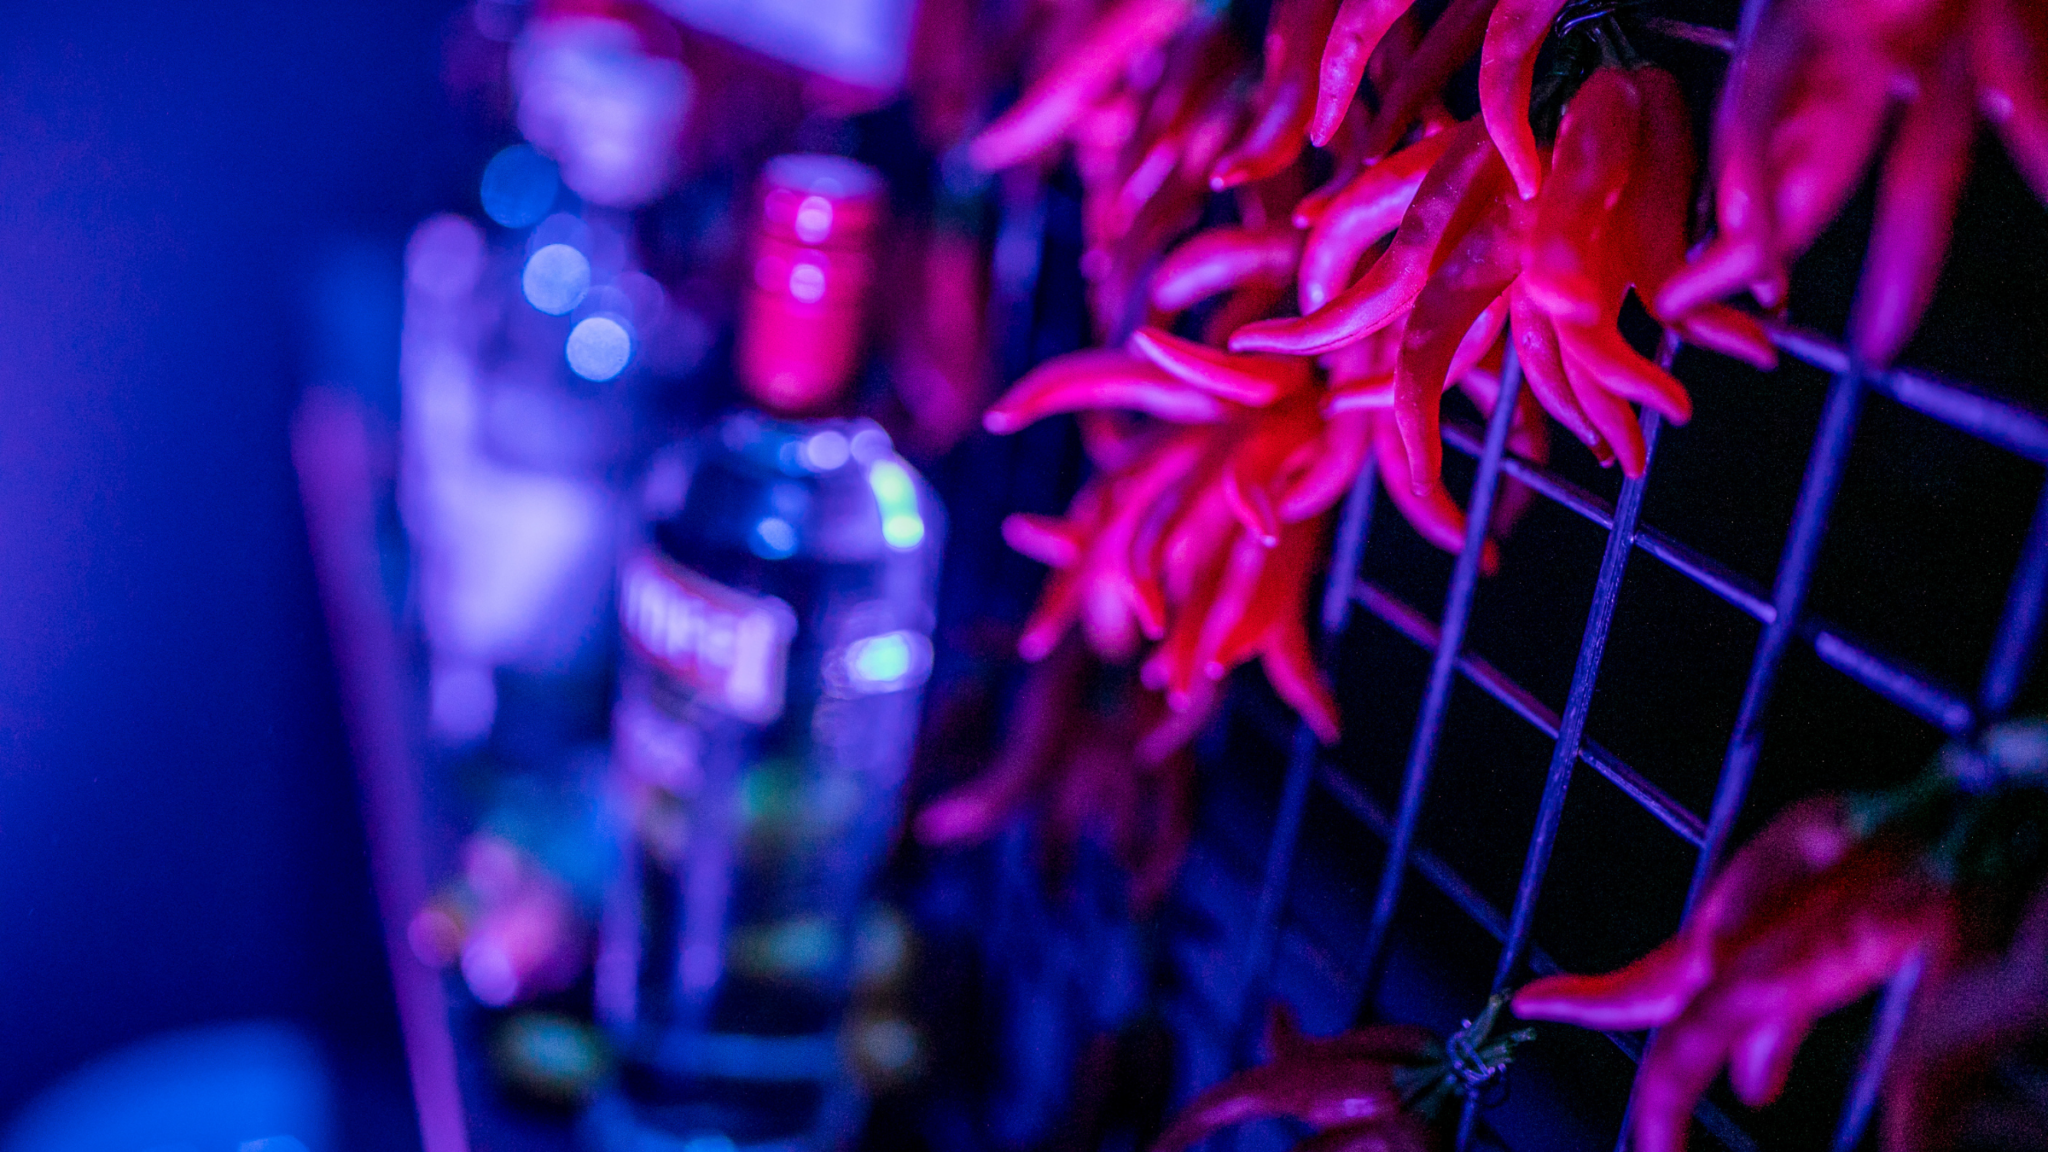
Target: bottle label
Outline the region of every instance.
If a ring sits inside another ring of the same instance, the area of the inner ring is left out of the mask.
[[[652,553],[643,551],[628,561],[623,569],[620,610],[624,638],[641,657],[725,713],[754,724],[772,723],[783,711],[787,660],[796,625],[795,613],[781,599],[747,594],[714,581]]]

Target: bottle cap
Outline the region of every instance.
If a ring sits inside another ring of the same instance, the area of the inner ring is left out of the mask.
[[[850,383],[859,364],[868,295],[874,282],[874,248],[886,211],[886,185],[873,169],[844,157],[797,153],[776,158],[764,170],[751,285],[746,290],[735,365],[742,385],[765,407],[788,414],[812,413],[828,407]]]

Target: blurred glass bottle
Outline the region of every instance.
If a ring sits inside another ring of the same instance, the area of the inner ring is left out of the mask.
[[[675,1148],[702,1137],[709,1147],[827,1148],[844,1137],[859,1113],[842,1044],[857,920],[895,827],[931,646],[942,516],[929,489],[874,422],[836,416],[860,367],[886,189],[875,172],[841,157],[791,154],[768,164],[732,371],[762,410],[734,411],[656,462],[647,484],[648,539],[622,568],[620,610],[626,654],[613,730],[624,865],[604,914],[597,979],[598,1008],[621,1043],[621,1088],[592,1115],[603,1142],[614,1148]]]

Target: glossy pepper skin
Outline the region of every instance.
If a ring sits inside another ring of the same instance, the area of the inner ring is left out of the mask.
[[[1010,545],[1055,569],[1018,643],[1025,659],[1044,659],[1077,624],[1097,651],[1116,659],[1151,641],[1140,677],[1175,709],[1189,708],[1235,665],[1257,658],[1278,694],[1327,742],[1339,736],[1336,706],[1316,667],[1306,621],[1327,514],[1373,459],[1401,511],[1425,538],[1451,551],[1463,547],[1465,515],[1440,483],[1416,488],[1390,407],[1401,347],[1400,332],[1331,358],[1329,379],[1306,357],[1229,353],[1151,327],[1138,328],[1123,351],[1080,351],[1040,365],[991,408],[985,423],[1003,433],[1057,412],[1080,411],[1098,470],[1061,519],[1018,514],[1004,524]],[[1484,410],[1492,407],[1505,305],[1497,300],[1455,337],[1444,384],[1462,383]],[[1540,413],[1531,403],[1518,411],[1513,441],[1516,452],[1544,459],[1548,440]],[[1490,573],[1499,560],[1490,540],[1481,563]],[[1510,497],[1497,524],[1505,529],[1517,503]]]
[[[1480,63],[1479,86],[1481,114],[1523,199],[1534,199],[1541,184],[1543,165],[1529,118],[1533,79],[1538,53],[1554,21],[1569,0],[1500,0],[1490,15]]]
[[[1424,1030],[1395,1025],[1368,1026],[1325,1039],[1304,1038],[1287,1009],[1277,1005],[1269,1019],[1267,1039],[1270,1061],[1237,1073],[1201,1094],[1177,1115],[1153,1147],[1152,1152],[1183,1152],[1223,1128],[1258,1119],[1289,1118],[1310,1126],[1317,1134],[1299,1147],[1321,1150],[1378,1148],[1388,1152],[1422,1152],[1433,1145],[1432,1133],[1421,1119],[1403,1110],[1394,1075],[1402,1069],[1441,1059],[1440,1045]]]
[[[1195,707],[1232,666],[1257,657],[1280,695],[1327,741],[1337,738],[1336,709],[1313,661],[1303,615],[1323,531],[1318,518],[1342,491],[1304,500],[1295,491],[1326,431],[1312,365],[1275,358],[1233,358],[1162,332],[1141,330],[1127,356],[1194,395],[1230,394],[1260,402],[1215,401],[1228,416],[1207,429],[1161,424],[1139,434],[1119,468],[1098,473],[1077,496],[1065,520],[1014,516],[1005,529],[1011,544],[1056,568],[1018,644],[1026,659],[1043,659],[1077,622],[1097,651],[1121,659],[1143,638],[1158,643],[1143,665],[1143,680],[1179,712]],[[1028,377],[1019,386],[1031,399],[1043,388]],[[1030,406],[999,401],[995,412],[1014,412]]]

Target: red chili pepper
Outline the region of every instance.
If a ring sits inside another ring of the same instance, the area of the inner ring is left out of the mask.
[[[1314,397],[1303,396],[1298,400],[1260,413],[1257,428],[1233,450],[1220,475],[1225,497],[1244,529],[1268,548],[1278,545],[1282,521],[1276,507],[1277,496],[1307,462],[1302,448],[1312,449],[1321,437],[1322,419]]]
[[[1510,323],[1517,356],[1531,393],[1546,411],[1606,463],[1612,461],[1612,453],[1573,392],[1565,371],[1555,331],[1547,315],[1528,297],[1525,287],[1519,283],[1509,291]]]
[[[1031,612],[1020,632],[1017,648],[1019,657],[1028,663],[1034,663],[1045,658],[1080,617],[1084,597],[1089,589],[1078,567],[1055,569],[1048,577]]]
[[[1303,611],[1303,594],[1323,537],[1316,523],[1291,528],[1273,546],[1254,592],[1251,609],[1232,622],[1204,664],[1204,675],[1219,682],[1231,669],[1260,652],[1285,619],[1299,619]]]
[[[1446,551],[1456,554],[1462,551],[1466,533],[1466,516],[1439,481],[1418,492],[1412,478],[1414,474],[1398,425],[1389,415],[1376,415],[1375,420],[1375,444],[1376,462],[1387,493],[1407,521],[1429,542]],[[1488,539],[1482,552],[1481,571],[1488,576],[1497,572],[1499,563],[1497,546]]]
[[[1559,975],[1535,980],[1518,991],[1512,1002],[1514,1013],[1527,1019],[1550,1020],[1606,1031],[1633,1031],[1660,1026],[1674,1018],[1714,975],[1724,953],[1736,943],[1748,923],[1839,862],[1855,844],[1847,807],[1838,797],[1826,796],[1802,801],[1785,810],[1727,862],[1674,938],[1622,970],[1600,976]]]
[[[1977,0],[1970,43],[1971,65],[1978,87],[1978,107],[1998,132],[2016,166],[2042,201],[2048,201],[2048,86],[2042,79],[2048,75],[2048,12],[2019,0]]]
[[[1005,518],[1002,525],[1002,533],[1006,543],[1019,553],[1054,568],[1072,567],[1082,555],[1082,534],[1071,521],[1028,513],[1014,513]]]
[[[1408,10],[1413,0],[1344,0],[1334,19],[1321,59],[1318,89],[1310,137],[1319,147],[1329,145],[1351,107],[1368,70],[1369,61],[1385,35]]]
[[[1466,233],[1439,266],[1415,301],[1406,324],[1396,378],[1393,415],[1406,447],[1415,492],[1419,497],[1438,485],[1441,467],[1440,396],[1454,379],[1450,370],[1465,336],[1510,287],[1521,271],[1521,239],[1527,214],[1517,199],[1513,205],[1498,203]],[[1490,335],[1478,346],[1480,354],[1493,342]],[[1514,195],[1503,180],[1500,187],[1509,199]]]
[[[1534,198],[1542,182],[1542,163],[1529,119],[1534,72],[1539,52],[1566,0],[1501,0],[1493,10],[1488,23],[1480,62],[1479,91],[1481,114],[1524,200]]]
[[[1430,168],[1441,157],[1454,138],[1452,133],[1440,133],[1396,152],[1367,167],[1329,199],[1303,244],[1299,266],[1299,302],[1304,316],[1321,308],[1350,284],[1359,261],[1374,244],[1397,229]]]
[[[1333,161],[1330,177],[1323,183],[1305,195],[1295,206],[1292,218],[1297,228],[1308,229],[1319,220],[1333,197],[1353,180],[1367,166],[1362,147],[1367,125],[1363,116],[1347,118],[1334,137],[1323,146],[1331,153]]]
[[[1613,67],[1596,70],[1566,105],[1554,146],[1554,170],[1536,207],[1523,286],[1531,297],[1543,305],[1555,320],[1597,321],[1602,293],[1596,254],[1614,247],[1625,222],[1616,210],[1631,179],[1646,162],[1663,163],[1663,158],[1639,151],[1643,99],[1631,71]],[[1667,174],[1660,172],[1645,183],[1662,183]],[[1522,195],[1530,198],[1534,189],[1524,183]],[[1677,237],[1682,255],[1683,220]],[[1690,150],[1673,163],[1689,162]]]
[[[1151,304],[1165,313],[1178,313],[1222,291],[1254,283],[1284,285],[1292,279],[1302,251],[1303,233],[1291,227],[1271,227],[1259,230],[1221,225],[1196,234],[1173,249],[1154,271],[1150,281]]]
[[[1918,97],[1908,106],[1887,154],[1878,189],[1876,220],[1849,323],[1848,346],[1864,364],[1877,369],[1887,368],[1914,331],[1932,299],[1949,242],[1953,218],[1970,165],[1975,129],[1965,45],[1957,42]]]
[[[1639,1152],[1683,1152],[1692,1110],[1725,1063],[1737,1098],[1754,1107],[1771,1102],[1781,1092],[1797,1047],[1819,1017],[1855,1001],[1886,980],[1915,953],[1935,945],[1947,932],[1948,910],[1944,892],[1911,861],[1884,846],[1867,845],[1840,862],[1812,886],[1755,922],[1723,971],[1654,1037],[1645,1054],[1632,1102],[1634,1146]]]
[[[1333,411],[1326,416],[1321,448],[1307,469],[1293,481],[1279,502],[1278,513],[1283,522],[1294,523],[1320,515],[1345,497],[1365,460],[1371,444],[1372,415],[1366,410]]]
[[[1117,408],[1143,412],[1176,423],[1204,423],[1223,419],[1226,410],[1215,396],[1177,381],[1149,363],[1120,350],[1083,350],[1050,359],[1028,373],[987,411],[982,422],[988,430],[999,435],[1014,432],[1045,417],[1088,407]]]
[[[1143,113],[1123,152],[1118,168],[1124,173],[1117,194],[1112,230],[1122,232],[1146,202],[1156,195],[1179,166],[1192,132],[1235,81],[1244,64],[1235,42],[1222,27],[1183,35],[1170,46],[1163,75],[1147,99]]]
[[[1120,335],[1127,327],[1125,319],[1142,285],[1141,277],[1169,246],[1198,222],[1210,196],[1205,182],[1207,169],[1235,133],[1243,108],[1235,93],[1227,90],[1219,94],[1190,129],[1173,174],[1160,191],[1141,206],[1125,232],[1102,247],[1083,253],[1082,271],[1092,282],[1098,329]]]
[[[1673,424],[1685,424],[1692,413],[1691,399],[1681,384],[1663,369],[1637,352],[1609,321],[1588,325],[1560,325],[1557,332],[1564,347],[1567,368],[1585,374],[1595,383],[1614,396],[1655,409]]]
[[[1272,316],[1292,295],[1290,284],[1251,283],[1233,292],[1210,315],[1203,325],[1202,338],[1208,344],[1219,347],[1225,344],[1230,333],[1248,324]]]
[[[1200,620],[1189,669],[1190,673],[1217,681],[1229,668],[1219,659],[1231,633],[1252,618],[1257,619],[1271,610],[1269,603],[1260,599],[1261,586],[1277,549],[1247,530],[1236,537],[1223,563],[1216,589]],[[1193,686],[1192,678],[1173,687],[1184,692]]]
[[[1890,150],[1909,154],[1886,168],[1900,189],[1888,239],[1863,296],[1870,309],[1863,338],[1880,362],[1902,344],[1923,304],[1914,303],[1938,262],[1947,224],[1927,230],[1907,218],[1926,220],[1932,203],[1945,222],[1968,159],[1953,161],[1956,135],[1967,135],[1967,91],[1974,85],[1982,94],[1984,50],[1964,45],[1972,26],[2003,25],[1998,6],[1978,0],[1786,0],[1769,8],[1750,43],[1733,63],[1716,118],[1715,158],[1719,236],[1691,265],[1670,279],[1656,294],[1659,314],[1677,316],[1745,286],[1768,308],[1780,303],[1788,264],[1816,239],[1858,185],[1880,141],[1893,92],[1938,89],[1945,94],[1931,102],[1922,126],[1900,134]],[[2038,94],[2040,80],[2027,83]]]
[[[1260,407],[1307,387],[1313,380],[1313,366],[1303,358],[1233,354],[1177,337],[1161,329],[1146,327],[1134,332],[1128,342],[1129,351],[1144,358],[1179,381],[1223,399]]]
[[[1767,162],[1777,182],[1768,205],[1773,256],[1781,261],[1802,252],[1817,238],[1849,196],[1855,192],[1881,137],[1891,102],[1885,86],[1872,80],[1893,71],[1882,58],[1859,44],[1828,49],[1808,62],[1796,105],[1787,110],[1768,136]]]
[[[1113,86],[1131,58],[1164,43],[1200,11],[1194,0],[1119,0],[1090,27],[1082,42],[1067,52],[1013,107],[969,142],[968,158],[976,167],[992,171],[1027,160],[1057,141],[1099,97]]]
[[[1333,746],[1341,736],[1339,714],[1329,689],[1316,666],[1308,634],[1298,612],[1283,614],[1263,640],[1259,651],[1262,669],[1277,694],[1302,717],[1321,743]]]
[[[1107,409],[1090,409],[1076,414],[1085,456],[1098,471],[1119,472],[1125,470],[1134,460],[1148,440],[1149,428],[1140,423],[1147,418],[1132,413]]]
[[[1318,1148],[1349,1148],[1371,1131],[1386,1152],[1406,1152],[1426,1147],[1428,1132],[1419,1119],[1403,1112],[1394,1080],[1396,1069],[1423,1065],[1441,1057],[1433,1038],[1422,1030],[1397,1026],[1370,1026],[1321,1040],[1302,1037],[1290,1011],[1276,1004],[1267,1024],[1269,1062],[1241,1071],[1202,1093],[1176,1117],[1151,1152],[1174,1152],[1194,1146],[1222,1128],[1252,1120],[1287,1117],[1302,1121],[1337,1138]]]
[[[1324,410],[1329,413],[1391,409],[1394,401],[1394,382],[1404,325],[1396,322],[1358,342],[1324,355],[1331,381]]]
[[[1720,304],[1705,304],[1677,317],[1657,310],[1656,291],[1684,266],[1687,230],[1691,211],[1690,193],[1695,173],[1689,111],[1676,79],[1663,69],[1645,67],[1633,70],[1633,79],[1642,101],[1641,156],[1657,158],[1655,165],[1638,166],[1622,199],[1633,271],[1630,281],[1659,320],[1674,327],[1688,341],[1747,362],[1767,371],[1777,367],[1777,351],[1755,319]]]
[[[1264,70],[1259,88],[1252,101],[1253,117],[1247,136],[1217,162],[1209,176],[1211,188],[1219,191],[1273,175],[1294,162],[1304,147],[1315,98],[1319,55],[1330,31],[1338,0],[1274,0],[1264,44]]]
[[[1738,1099],[1755,1107],[1778,1096],[1798,1047],[1820,1016],[1852,1002],[1886,980],[1915,954],[1929,957],[1938,968],[1953,939],[1952,899],[1905,837],[1881,827],[1873,834],[1859,835],[1842,800],[1824,796],[1789,809],[1731,861],[1676,937],[1641,960],[1607,977],[1553,977],[1535,981],[1515,995],[1517,1014],[1612,1030],[1661,1027],[1646,1052],[1632,1103],[1634,1148],[1642,1152],[1680,1152],[1691,1111],[1724,1064]]]
[[[1384,95],[1363,146],[1366,156],[1377,157],[1391,150],[1439,97],[1445,84],[1480,48],[1494,0],[1451,0],[1429,29],[1415,53]]]
[[[1548,463],[1549,455],[1549,424],[1542,409],[1530,391],[1524,390],[1517,395],[1517,409],[1511,422],[1507,450],[1520,458],[1538,464]],[[1496,535],[1506,536],[1534,503],[1538,493],[1517,481],[1508,478],[1494,507],[1491,529]],[[1472,371],[1456,375],[1458,387],[1471,399],[1484,417],[1490,417],[1498,401],[1500,382],[1497,369],[1492,372]]]
[[[1444,153],[1425,175],[1388,249],[1358,281],[1313,314],[1298,319],[1265,321],[1245,327],[1230,338],[1232,351],[1313,354],[1329,351],[1364,337],[1405,312],[1452,247],[1509,186],[1504,168],[1481,123],[1473,120],[1449,131]]]

